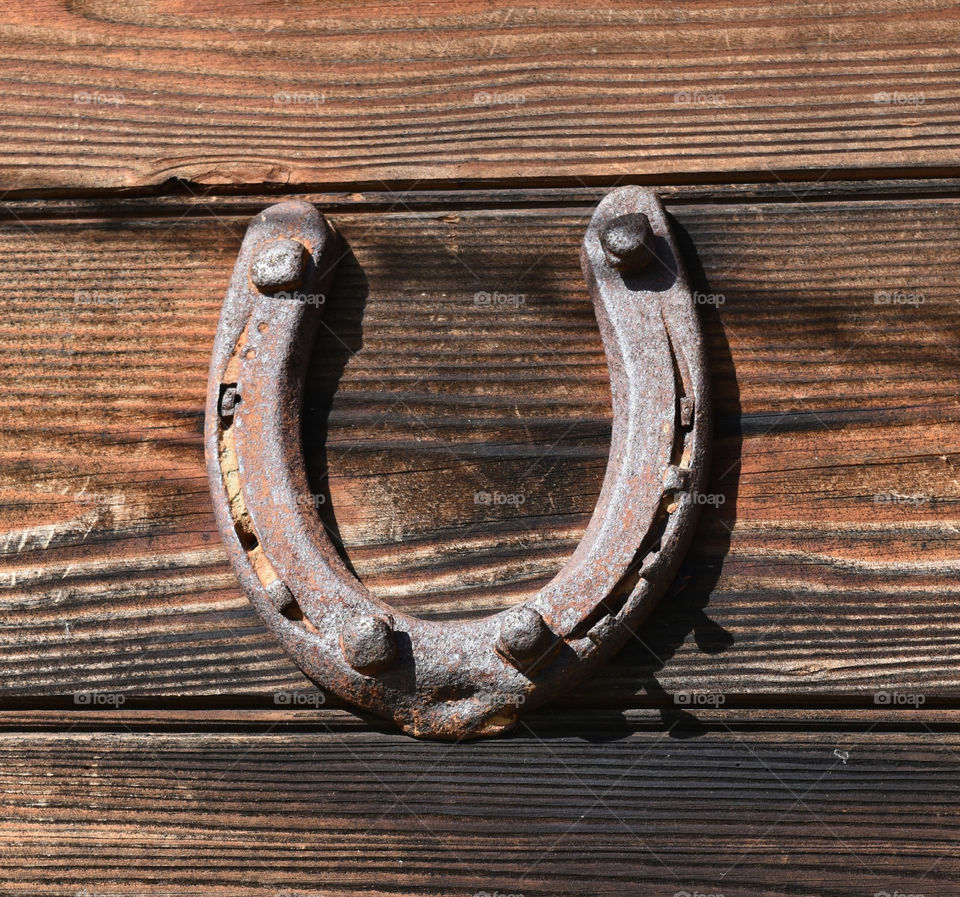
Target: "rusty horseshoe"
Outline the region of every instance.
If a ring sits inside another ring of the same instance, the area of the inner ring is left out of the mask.
[[[711,418],[704,347],[693,296],[664,209],[653,191],[631,186],[608,193],[596,209],[583,240],[581,262],[606,351],[611,380],[613,427],[608,465],[597,505],[582,540],[562,570],[535,596],[500,613],[469,622],[427,621],[401,613],[373,597],[347,567],[328,536],[313,505],[302,500],[310,492],[301,444],[302,382],[323,308],[303,298],[326,293],[342,248],[337,233],[310,203],[285,200],[253,218],[242,244],[222,310],[211,361],[205,425],[205,450],[214,509],[227,553],[245,591],[265,623],[310,679],[355,705],[391,719],[412,735],[456,739],[495,734],[515,724],[518,714],[571,687],[621,649],[673,581],[693,533],[707,471]]]

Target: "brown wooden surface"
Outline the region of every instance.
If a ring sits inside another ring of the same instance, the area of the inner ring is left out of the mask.
[[[856,172],[865,177],[883,170],[957,171],[959,18],[955,4],[941,0],[864,0],[842,3],[625,2],[543,2],[527,6],[458,1],[386,6],[269,0],[150,0],[11,0],[0,11],[0,189],[118,188],[160,184],[172,178],[208,185],[368,185],[508,179],[596,182],[618,178],[717,180]]]
[[[767,706],[851,701],[870,706],[877,688],[953,703],[960,683],[956,573],[958,566],[958,279],[960,207],[940,181],[928,196],[830,201],[802,186],[755,192],[747,202],[728,189],[670,202],[699,291],[725,297],[720,307],[702,306],[718,413],[713,488],[725,503],[707,508],[691,560],[692,579],[613,665],[565,701],[578,707],[670,703],[674,692],[701,690]],[[250,209],[239,199],[183,202],[138,200],[136,217],[103,217],[104,200],[14,205],[0,232],[2,371],[3,620],[0,689],[20,701],[92,688],[144,696],[222,696],[223,706],[271,703],[276,692],[310,687],[262,628],[227,567],[211,517],[200,439],[207,360],[223,291]],[[331,507],[355,569],[376,594],[415,612],[441,616],[487,612],[537,588],[562,566],[587,522],[603,475],[609,434],[609,390],[602,350],[576,258],[595,194],[527,193],[524,199],[491,193],[485,208],[454,208],[441,196],[391,197],[335,198],[337,224],[356,256],[345,263],[327,311],[331,330],[316,346],[308,396],[307,456],[319,491],[329,462]],[[477,505],[478,490],[523,495],[520,507]],[[920,295],[920,305],[877,305],[877,290]],[[322,417],[348,350],[353,351],[333,398],[325,460]],[[498,307],[476,306],[477,291],[524,297]]]
[[[813,897],[856,894],[953,894],[960,869],[956,855],[958,803],[956,775],[960,744],[956,729],[931,726],[901,733],[854,730],[749,731],[734,722],[707,727],[694,738],[661,726],[582,737],[527,730],[520,737],[452,747],[375,733],[346,732],[320,725],[296,735],[269,731],[175,733],[108,728],[99,732],[0,733],[0,893],[75,897],[79,894],[127,895],[435,895],[522,894],[526,895],[705,894]]]
[[[292,0],[15,0],[0,8],[0,840],[0,894],[94,897],[355,895],[765,897],[956,894],[960,747],[960,403],[959,12],[953,2],[881,0],[804,4],[543,2],[527,7],[468,1],[396,6]],[[656,184],[671,212],[697,292],[723,300],[701,306],[717,408],[713,484],[683,582],[615,662],[572,694],[524,717],[512,736],[484,743],[418,743],[316,691],[265,632],[227,565],[211,516],[200,438],[207,362],[224,289],[248,218],[285,193],[305,195],[330,213],[352,248],[332,293],[309,377],[305,442],[312,481],[356,571],[380,598],[435,618],[487,613],[539,588],[572,552],[596,501],[609,445],[609,391],[603,352],[576,261],[586,221],[605,189],[626,182]],[[482,492],[522,496],[522,504],[478,504]]]

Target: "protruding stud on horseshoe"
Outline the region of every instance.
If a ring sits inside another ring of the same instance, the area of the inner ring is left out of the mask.
[[[513,726],[520,708],[530,708],[571,687],[620,649],[672,583],[692,535],[707,471],[711,418],[704,350],[693,297],[665,213],[654,192],[626,186],[607,195],[596,209],[583,241],[581,261],[608,358],[614,415],[610,458],[598,503],[582,541],[561,571],[535,596],[498,614],[467,622],[430,622],[400,613],[373,597],[342,562],[311,503],[300,441],[304,373],[324,302],[304,301],[326,292],[342,249],[337,235],[311,204],[291,200],[271,207],[253,219],[246,233],[222,310],[211,363],[206,415],[205,447],[214,507],[227,552],[245,590],[267,625],[310,678],[355,705],[392,719],[411,734],[444,738],[487,736]]]

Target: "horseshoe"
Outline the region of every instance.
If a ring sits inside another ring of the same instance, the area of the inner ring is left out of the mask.
[[[500,613],[468,622],[428,621],[401,613],[373,597],[342,561],[310,501],[301,441],[303,379],[323,305],[334,269],[343,250],[338,235],[310,203],[285,200],[253,218],[243,241],[221,313],[211,361],[205,424],[205,452],[214,509],[226,551],[244,590],[267,626],[310,679],[356,706],[389,718],[411,735],[458,739],[495,734],[514,726],[520,713],[570,688],[622,648],[674,580],[695,527],[707,471],[711,416],[703,341],[690,286],[664,211],[654,192],[633,186],[613,190],[597,206],[582,243],[581,262],[606,352],[611,381],[614,426],[607,469],[597,505],[582,540],[562,570],[534,596]]]

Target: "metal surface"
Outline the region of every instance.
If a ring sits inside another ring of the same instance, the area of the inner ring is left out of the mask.
[[[356,705],[389,718],[414,735],[457,739],[492,734],[514,725],[519,708],[530,708],[573,686],[622,647],[672,582],[693,532],[706,473],[711,419],[703,345],[693,297],[662,207],[652,191],[626,186],[607,195],[594,213],[583,242],[581,262],[607,353],[614,413],[611,451],[600,497],[584,537],[564,568],[539,593],[497,615],[464,623],[426,621],[397,612],[373,597],[345,566],[311,504],[300,439],[303,376],[324,303],[309,299],[326,291],[341,250],[336,234],[310,204],[291,200],[271,207],[253,219],[244,239],[222,311],[211,364],[206,415],[205,448],[215,511],[229,556],[247,594],[266,623],[305,672],[319,684]]]

